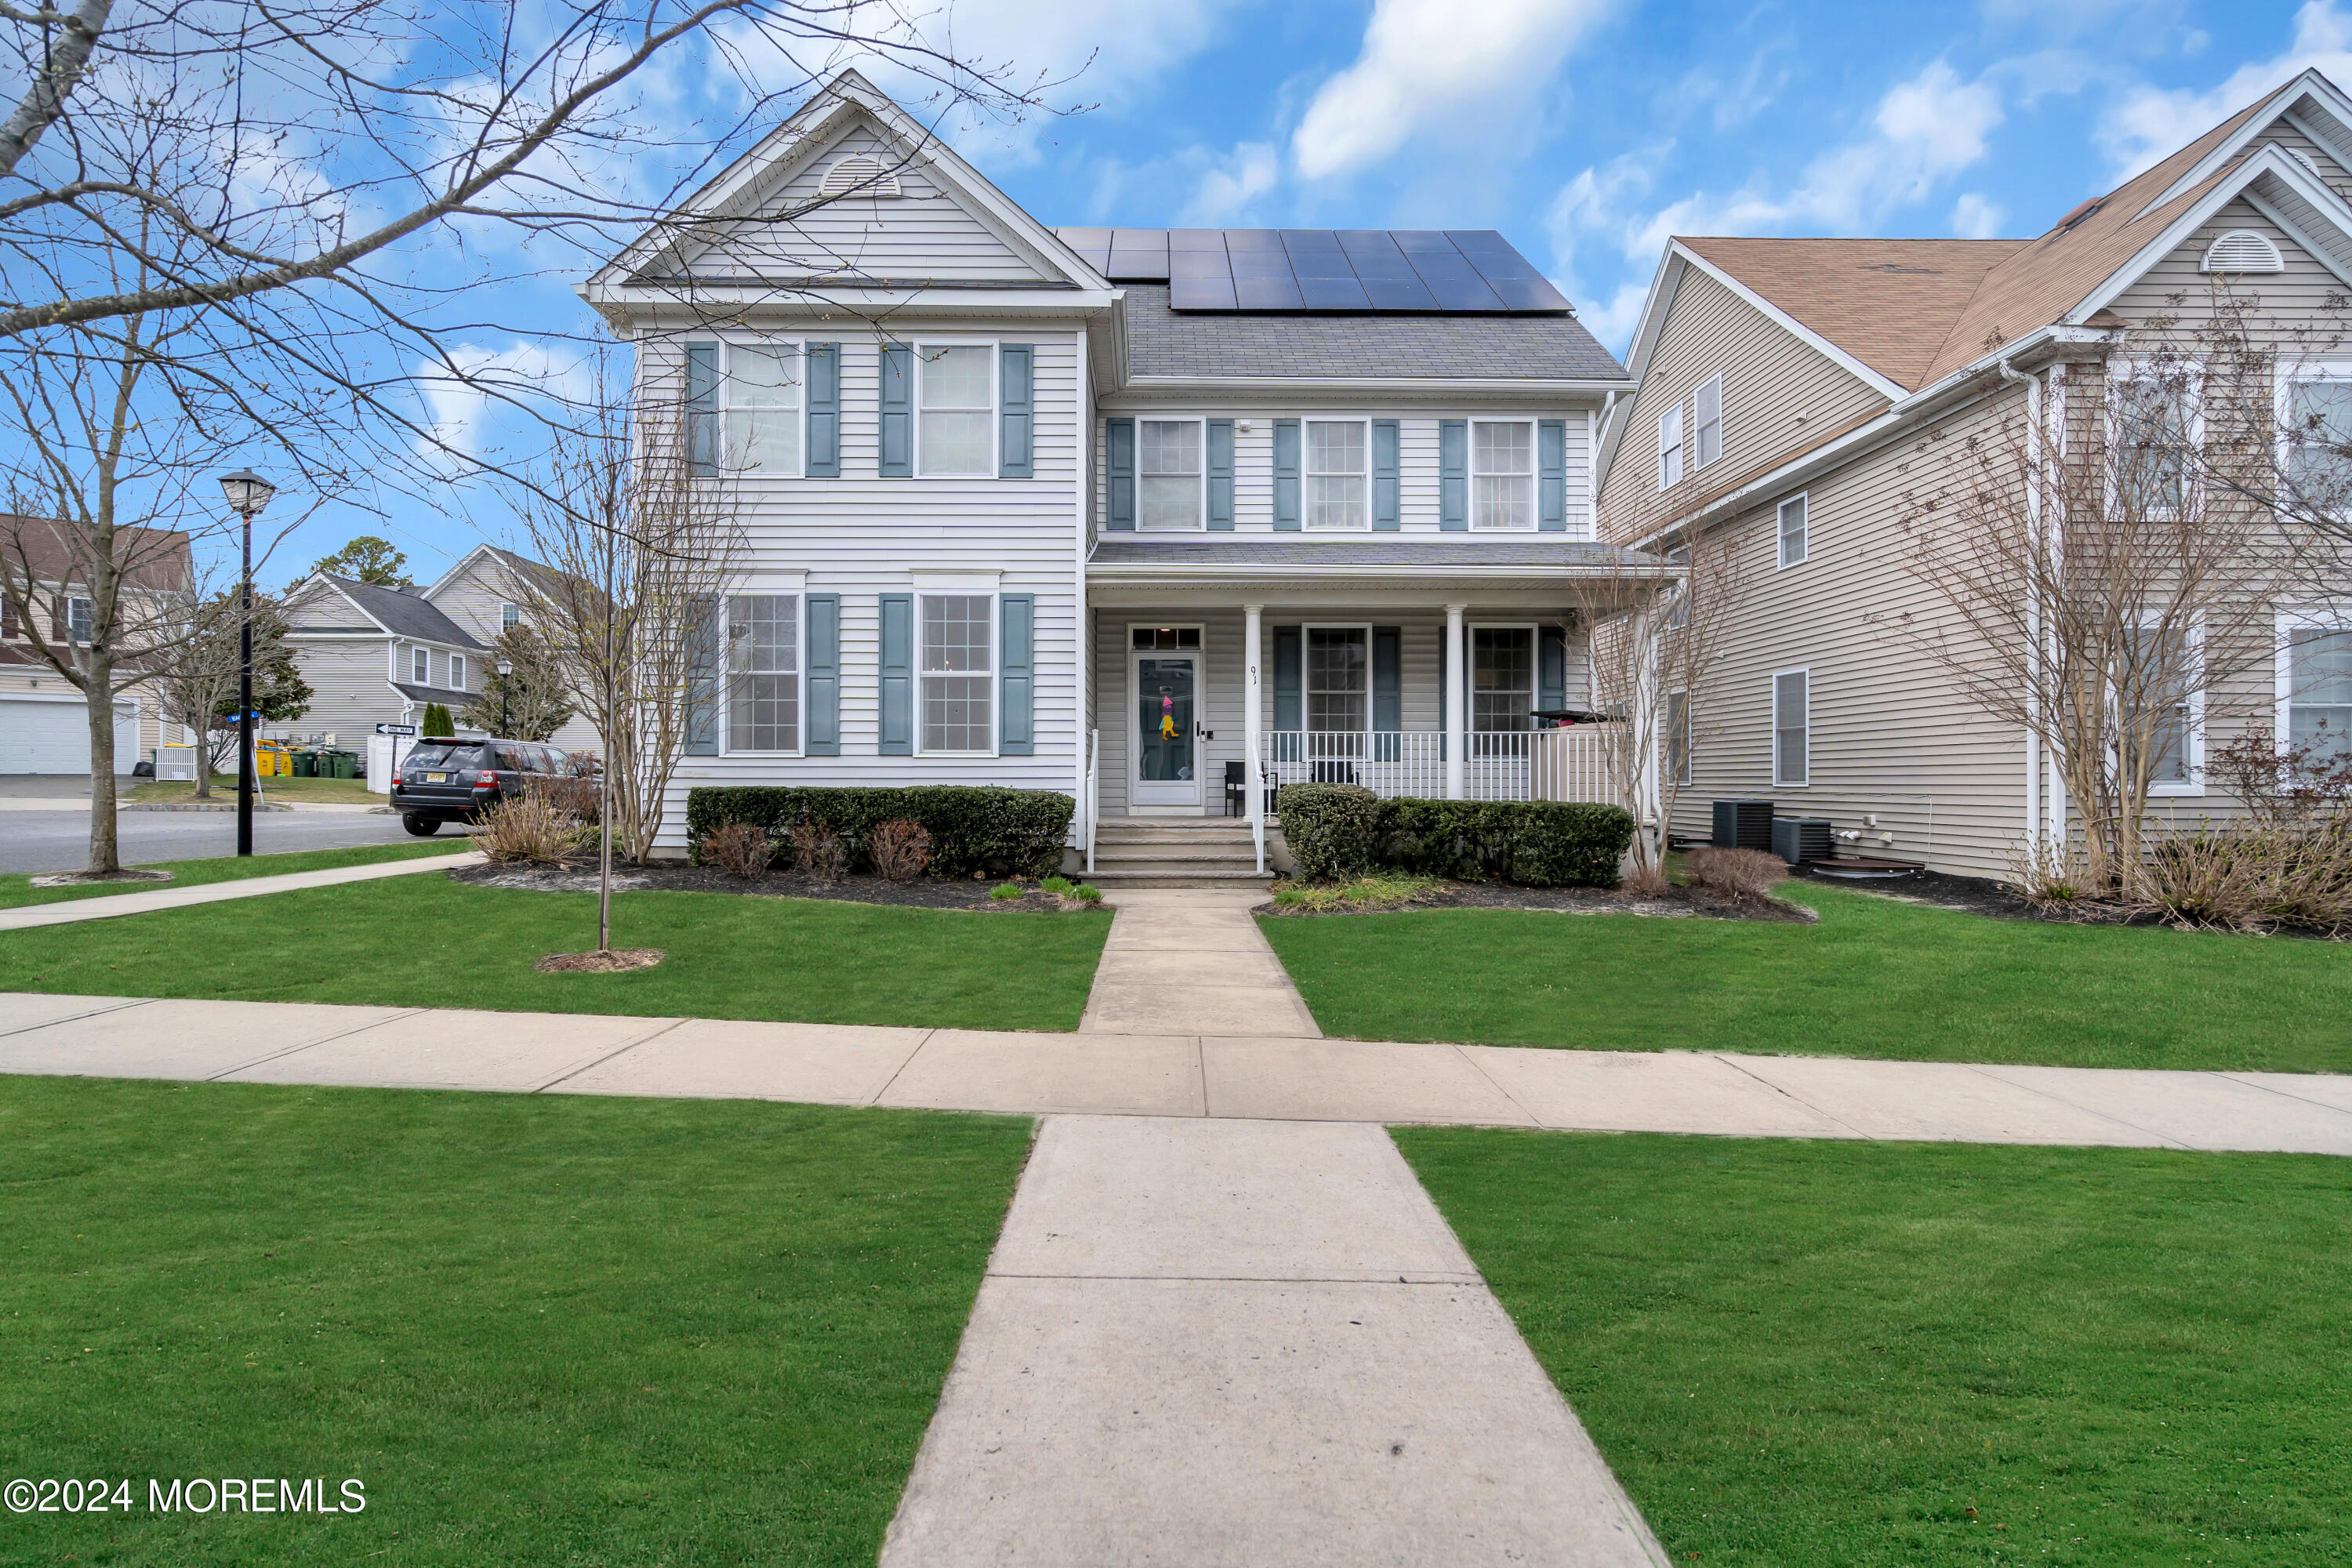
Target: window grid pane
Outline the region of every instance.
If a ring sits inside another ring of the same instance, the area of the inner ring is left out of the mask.
[[[768,476],[797,476],[800,468],[799,346],[730,344],[727,351],[728,375],[725,382],[727,466]]]
[[[1368,527],[1367,436],[1365,424],[1358,421],[1307,421],[1306,427],[1306,526],[1309,529],[1362,529]]]
[[[2342,504],[2352,486],[2352,380],[2331,379],[2298,382],[2294,386],[2289,409],[2289,471],[2294,483],[2317,491],[2315,500]]]
[[[992,348],[985,345],[920,349],[919,438],[921,471],[927,476],[983,476],[992,471]]]
[[[730,598],[728,605],[730,690],[729,748],[736,752],[786,752],[798,750],[798,601],[793,595],[746,595]]]
[[[1780,510],[1780,563],[1784,567],[1802,563],[1807,557],[1808,501],[1806,497],[1798,497],[1783,503]]]
[[[1202,525],[1202,426],[1196,421],[1139,421],[1138,459],[1139,500],[1138,525],[1143,530],[1198,530]]]
[[[1534,525],[1533,451],[1532,426],[1523,422],[1475,422],[1473,426],[1472,462],[1473,488],[1472,528],[1476,529],[1531,529]]]
[[[1360,731],[1368,728],[1369,664],[1366,632],[1361,628],[1307,628],[1306,669],[1307,727],[1310,731]]]
[[[1803,784],[1808,783],[1808,745],[1809,701],[1808,677],[1801,672],[1775,677],[1775,784]]]
[[[922,659],[923,749],[928,752],[986,752],[992,750],[992,626],[994,600],[988,595],[925,595],[922,601],[923,642]]]
[[[1472,729],[1478,731],[1517,731],[1529,729],[1534,694],[1534,637],[1531,629],[1473,628],[1473,668]]]

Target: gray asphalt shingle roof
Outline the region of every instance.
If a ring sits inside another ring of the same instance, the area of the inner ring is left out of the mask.
[[[347,578],[321,574],[362,610],[396,637],[471,648],[484,647],[428,600],[416,595]]]
[[[394,680],[392,685],[404,696],[418,703],[439,703],[456,710],[471,702],[477,694],[464,691]]]
[[[1180,313],[1170,309],[1167,285],[1129,282],[1125,287],[1130,375],[1191,377],[1391,377],[1435,379],[1626,379],[1623,367],[1570,314],[1339,315]]]
[[[1598,567],[1620,566],[1654,568],[1664,564],[1658,557],[1601,542],[1542,538],[1448,540],[1391,536],[1381,539],[1306,539],[1296,536],[1234,535],[1219,539],[1100,539],[1089,558],[1095,564],[1394,566]]]

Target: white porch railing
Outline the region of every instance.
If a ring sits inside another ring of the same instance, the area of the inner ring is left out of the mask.
[[[1261,773],[1268,792],[1290,784],[1339,783],[1360,784],[1381,795],[1435,799],[1445,797],[1445,734],[1441,731],[1267,731],[1261,738]],[[1604,737],[1591,727],[1560,730],[1468,732],[1463,771],[1463,797],[1476,800],[1613,801],[1601,746]]]

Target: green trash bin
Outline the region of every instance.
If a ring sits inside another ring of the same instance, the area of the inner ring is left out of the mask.
[[[292,777],[308,778],[316,776],[316,754],[308,749],[297,749],[291,752]]]
[[[332,777],[342,780],[350,780],[357,777],[357,758],[352,752],[338,751],[328,754],[331,757]]]

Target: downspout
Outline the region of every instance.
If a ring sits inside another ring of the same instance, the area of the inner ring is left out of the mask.
[[[2042,637],[2037,584],[2029,580],[2024,608],[2029,636],[2026,748],[2024,791],[2026,834],[2029,849],[2037,856],[2043,840],[2042,783],[2043,769],[2043,743],[2033,721],[2039,718],[2038,683],[2042,672]],[[2029,529],[2038,560],[2042,535],[2041,468],[2042,462],[2043,383],[2040,376],[2016,371],[2006,356],[1996,363],[2002,381],[2024,386],[2028,418],[2026,497]]]

